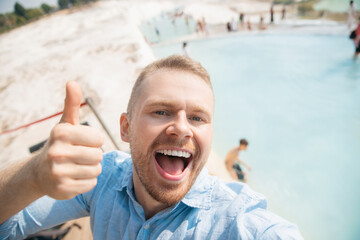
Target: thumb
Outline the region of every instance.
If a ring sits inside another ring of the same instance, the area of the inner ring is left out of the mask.
[[[66,96],[64,105],[64,109],[62,117],[60,121],[60,123],[69,123],[73,125],[78,125],[79,123],[79,111],[82,98],[82,92],[80,86],[74,81],[68,81],[66,85]]]

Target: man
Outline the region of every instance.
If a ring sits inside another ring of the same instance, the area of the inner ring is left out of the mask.
[[[208,72],[198,63],[184,56],[173,56],[152,63],[143,70],[134,85],[126,113],[121,114],[120,125],[121,138],[130,144],[131,156],[121,152],[113,152],[102,155],[99,149],[103,142],[103,138],[99,132],[91,127],[79,125],[78,111],[81,100],[81,90],[75,82],[68,82],[64,111],[61,121],[52,131],[50,138],[43,150],[36,156],[1,172],[0,187],[0,233],[1,239],[20,239],[27,235],[72,219],[90,215],[94,239],[245,239],[253,238],[266,239],[302,239],[296,226],[265,210],[267,200],[241,183],[231,183],[227,185],[215,177],[211,177],[203,167],[209,156],[212,140],[214,105],[214,96]]]
[[[252,168],[238,157],[240,151],[246,151],[248,146],[248,141],[245,139],[241,139],[238,146],[230,150],[227,155],[225,161],[226,167],[227,169],[235,180],[240,180],[244,182],[247,182],[248,178],[248,174],[241,168],[240,164],[241,164],[246,167],[250,172]]]
[[[348,18],[348,22],[347,22],[349,30],[352,31],[355,25],[356,28],[356,11],[354,3],[354,1],[350,1],[349,4]]]
[[[360,53],[360,18],[359,16],[358,23],[358,24],[355,30],[354,31],[355,35],[353,40],[354,42],[355,49],[354,58],[357,58]]]
[[[183,42],[182,53],[182,55],[186,57],[190,57],[189,51],[187,46],[187,42]]]
[[[285,20],[286,16],[286,6],[284,5],[283,4],[282,13],[281,19],[284,20]]]
[[[241,27],[243,27],[244,21],[244,13],[241,12],[239,15],[239,20]]]
[[[270,13],[270,24],[273,24],[274,22],[274,3],[271,4]]]

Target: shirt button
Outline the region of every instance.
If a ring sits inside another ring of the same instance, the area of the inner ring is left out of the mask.
[[[150,226],[150,224],[148,224],[144,226],[144,229],[148,229]]]

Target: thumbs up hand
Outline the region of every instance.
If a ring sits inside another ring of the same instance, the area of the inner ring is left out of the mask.
[[[39,155],[35,158],[36,164],[36,182],[40,192],[45,195],[61,200],[73,198],[77,195],[91,190],[97,183],[97,177],[101,172],[102,151],[100,148],[103,144],[104,138],[100,131],[92,127],[79,125],[79,112],[82,96],[80,87],[75,81],[69,81],[66,86],[66,96],[63,115],[59,123],[53,128],[49,139]]]

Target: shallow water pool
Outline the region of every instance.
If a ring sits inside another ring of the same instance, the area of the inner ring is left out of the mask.
[[[168,41],[185,35],[189,35],[195,33],[195,21],[190,17],[188,17],[186,22],[185,16],[174,18],[167,15],[164,13],[161,15],[153,18],[141,24],[140,29],[148,43],[151,44]]]
[[[212,78],[216,101],[214,137],[213,146],[216,152],[224,159],[227,150],[237,145],[239,138],[246,137],[250,144],[247,152],[241,154],[241,158],[252,166],[253,170],[250,174],[249,185],[255,190],[264,194],[269,200],[269,209],[298,225],[305,239],[360,239],[360,189],[358,185],[360,181],[360,59],[353,60],[353,45],[347,36],[271,34],[258,34],[256,35],[230,35],[226,37],[190,42],[189,47],[191,56],[202,63],[209,71]],[[181,44],[153,48],[155,54],[159,57],[181,52]]]
[[[350,0],[349,1],[343,0],[321,0],[314,5],[315,10],[326,10],[334,12],[348,12]],[[359,9],[358,8],[360,4],[360,0],[353,0],[357,9]]]

